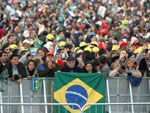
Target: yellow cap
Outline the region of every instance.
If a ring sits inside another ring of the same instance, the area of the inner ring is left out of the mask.
[[[74,53],[76,53],[79,48],[80,47],[76,47],[75,49],[74,47]]]
[[[94,47],[93,46],[92,51],[96,53],[99,52],[99,48],[98,47]]]
[[[46,11],[48,7],[46,4],[43,9],[43,12],[47,12]]]
[[[121,51],[121,54],[126,54],[126,51]]]
[[[150,49],[150,44],[148,44],[148,49]]]
[[[66,44],[67,43],[63,41],[62,40],[59,44],[60,47],[64,47]]]
[[[116,51],[119,50],[120,47],[118,45],[114,45],[112,48],[112,50]]]
[[[84,50],[84,51],[88,51],[91,52],[92,50],[88,45]]]
[[[93,46],[92,45],[88,45],[88,47],[93,48]]]
[[[79,46],[81,47],[86,46],[87,46],[86,42],[81,42]]]
[[[91,44],[92,45],[96,45],[97,47],[98,43],[96,41],[92,41]]]
[[[54,36],[51,34],[49,34],[45,37],[50,40],[54,40]]]
[[[10,50],[11,49],[13,49],[17,48],[17,45],[16,44],[13,44],[9,45]]]
[[[33,45],[34,41],[32,41],[34,40],[30,41],[30,45]]]
[[[141,51],[142,53],[143,47],[139,47],[133,52],[136,54],[140,53]]]

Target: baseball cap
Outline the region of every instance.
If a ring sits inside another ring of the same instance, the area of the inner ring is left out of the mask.
[[[26,44],[30,44],[30,41],[27,39],[26,38],[23,42],[23,44],[28,43]]]
[[[67,58],[67,61],[75,61],[75,58],[71,56]]]
[[[46,55],[47,56],[51,55],[54,56],[54,54],[50,52],[47,52]]]

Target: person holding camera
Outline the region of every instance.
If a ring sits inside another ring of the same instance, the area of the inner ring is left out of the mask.
[[[119,65],[118,62],[115,62],[111,64],[110,69],[109,77],[126,77],[127,75],[126,70],[125,72],[126,69],[124,65]]]
[[[137,69],[135,65],[131,59],[127,59],[125,63],[126,69],[126,73],[127,71],[128,76],[133,76],[137,78],[141,78],[142,76],[141,72]]]
[[[17,82],[21,82],[22,80],[22,78],[27,77],[27,74],[24,64],[20,63],[19,60],[19,56],[17,54],[13,54],[9,57],[10,61],[10,62],[7,63],[5,67],[7,70],[8,68],[8,72],[9,78],[12,78],[10,79]]]
[[[127,59],[125,63],[126,70],[128,77],[129,80],[133,86],[137,86],[141,83],[142,79],[142,73],[137,69],[135,65],[131,59]]]

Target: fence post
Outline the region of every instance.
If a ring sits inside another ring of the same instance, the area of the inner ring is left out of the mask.
[[[108,99],[108,103],[110,103],[110,95],[109,90],[109,86],[108,77],[106,80],[107,93]],[[111,106],[109,104],[109,113],[111,113]]]
[[[12,89],[11,82],[12,81],[8,80],[8,87],[7,85],[8,89],[8,103],[11,103],[11,99]],[[8,106],[7,108],[7,112],[10,113],[11,113],[11,106]]]
[[[51,86],[50,87],[51,91],[50,89],[51,98],[51,102],[53,102],[54,98],[54,92],[53,94],[54,90],[53,88],[54,84],[54,82],[51,78],[50,80]],[[54,111],[53,106],[51,106],[51,112],[53,113]]]
[[[23,102],[23,98],[22,85],[22,81],[20,84],[20,93],[21,103],[25,103]],[[21,113],[24,113],[24,105],[21,105]]]
[[[44,103],[47,103],[46,93],[46,89],[45,80],[43,80],[43,84],[44,94]],[[45,113],[47,113],[47,105],[45,105]]]
[[[134,109],[133,100],[132,87],[130,81],[129,83],[130,95],[131,102],[132,106],[131,104],[131,109],[132,113],[134,113]]]
[[[2,92],[0,92],[0,103],[3,103],[2,96]],[[1,113],[3,113],[3,105],[1,105]],[[1,83],[0,81],[0,85],[1,87]]]
[[[33,93],[30,89],[30,102],[33,103]],[[32,110],[32,106],[30,106],[30,113],[32,113],[33,109]]]
[[[149,80],[149,94],[150,92],[150,78]]]

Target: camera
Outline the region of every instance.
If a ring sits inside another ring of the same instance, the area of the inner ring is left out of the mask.
[[[123,70],[127,70],[126,69],[124,65],[122,65],[119,67]]]
[[[14,77],[15,81],[16,80],[20,79],[19,75],[17,74],[15,74]]]

